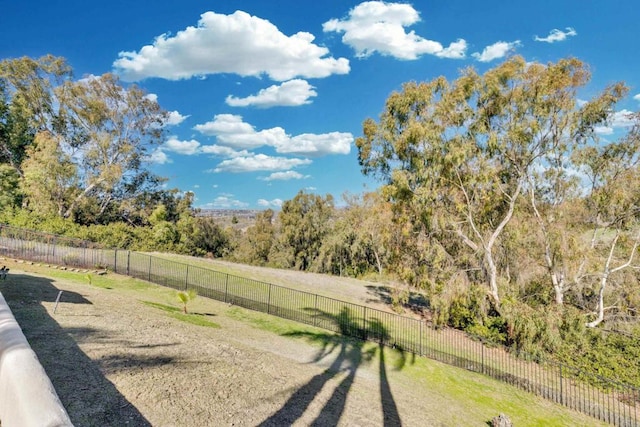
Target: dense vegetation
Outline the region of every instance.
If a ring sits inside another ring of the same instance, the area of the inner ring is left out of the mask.
[[[46,57],[36,60],[28,58],[0,61],[0,222],[93,240],[109,246],[223,257],[240,262],[386,281],[394,284],[394,303],[401,310],[415,291],[425,296],[434,322],[459,328],[537,355],[553,355],[556,359],[640,384],[640,350],[638,257],[640,190],[640,114],[629,115],[624,135],[599,137],[628,90],[623,83],[613,84],[588,101],[578,100],[579,91],[589,82],[588,67],[575,58],[544,65],[513,58],[482,75],[468,68],[453,82],[440,77],[430,82],[408,83],[389,97],[379,120],[367,119],[357,144],[362,172],[381,179],[380,190],[362,195],[345,195],[337,208],[333,197],[300,192],[277,212],[262,210],[248,227],[224,226],[196,214],[192,194],[163,188],[164,179],[149,172],[145,159],[150,149],[163,141],[166,113],[137,86],[123,87],[113,74],[73,81],[69,67],[62,58]]]

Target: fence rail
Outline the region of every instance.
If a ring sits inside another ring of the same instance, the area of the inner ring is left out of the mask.
[[[466,334],[452,329],[436,329],[424,321],[314,294],[131,251],[100,248],[91,243],[7,226],[0,224],[0,255],[38,262],[84,268],[106,268],[117,273],[134,277],[179,290],[195,290],[199,295],[298,322],[307,324],[359,339],[372,341],[492,377],[603,421],[622,427],[640,427],[640,389],[619,382],[589,374],[568,366],[544,360],[534,360],[525,354],[512,355],[503,348],[487,344],[481,339],[473,340]]]

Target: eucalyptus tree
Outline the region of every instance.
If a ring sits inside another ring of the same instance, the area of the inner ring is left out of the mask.
[[[261,265],[269,264],[269,256],[276,237],[275,233],[274,220],[275,212],[271,209],[267,209],[256,214],[254,223],[243,234],[239,246],[234,253],[237,258],[244,262]]]
[[[531,64],[528,70],[538,82],[529,95],[538,129],[536,138],[542,148],[541,155],[528,174],[528,201],[536,225],[536,229],[543,252],[543,263],[553,290],[556,305],[563,305],[565,293],[576,285],[580,261],[580,245],[579,228],[576,224],[580,217],[579,210],[583,205],[586,184],[580,171],[581,165],[575,162],[577,152],[591,149],[599,143],[595,132],[596,126],[604,124],[615,105],[628,91],[622,83],[613,84],[589,101],[578,103],[577,91],[589,81],[590,75],[587,66],[576,59],[566,59],[554,64]]]
[[[318,255],[324,239],[331,229],[331,224],[335,211],[333,198],[331,195],[321,196],[300,191],[293,199],[285,201],[278,216],[278,239],[272,247],[270,258],[283,267],[292,267],[301,270],[308,270]]]
[[[0,60],[0,163],[8,163],[18,174],[22,176],[21,164],[25,157],[27,148],[34,138],[37,132],[46,131],[56,134],[61,125],[57,109],[59,105],[53,89],[72,77],[71,69],[63,58],[47,55],[37,59],[26,57]]]
[[[56,92],[61,102],[61,114],[67,121],[74,137],[66,141],[78,167],[81,189],[63,214],[68,218],[85,199],[92,198],[98,200],[99,209],[97,215],[102,215],[112,202],[120,202],[116,198],[119,189],[126,184],[134,182],[141,176],[146,176],[147,172],[144,166],[144,159],[153,145],[160,144],[163,140],[163,126],[167,116],[157,102],[147,97],[144,91],[135,86],[122,87],[116,75],[106,74],[98,77],[94,76],[73,82],[68,82],[57,88]]]
[[[500,259],[500,245],[505,229],[513,217],[519,200],[531,188],[534,171],[552,160],[551,153],[561,159],[570,152],[571,146],[564,130],[577,135],[585,134],[605,114],[589,110],[593,115],[581,122],[574,116],[576,91],[588,81],[587,67],[576,59],[564,59],[555,64],[530,64],[520,57],[514,57],[481,75],[473,69],[465,69],[459,78],[450,82],[441,76],[429,82],[404,84],[401,92],[395,92],[388,99],[379,120],[367,119],[363,125],[363,136],[356,140],[363,172],[377,177],[385,183],[384,191],[392,202],[424,228],[432,243],[447,261],[456,263],[468,282],[484,284],[495,307],[499,307],[501,298],[500,283],[506,281],[504,270],[509,260]]]
[[[27,149],[26,159],[22,163],[23,174],[22,185],[22,190],[26,197],[26,207],[41,214],[62,216],[68,207],[78,191],[77,168],[70,155],[64,151],[59,138],[47,131],[41,131],[36,136],[34,141]]]
[[[586,209],[582,229],[588,232],[590,237],[585,249],[581,253],[581,259],[575,275],[575,280],[578,285],[593,290],[595,297],[595,317],[587,324],[588,328],[598,326],[605,318],[605,296],[612,283],[621,289],[627,283],[635,284],[636,288],[626,292],[610,292],[610,299],[617,302],[611,307],[620,311],[624,309],[625,294],[634,293],[636,299],[639,293],[637,289],[638,280],[633,273],[627,275],[623,273],[640,267],[640,262],[636,262],[638,247],[640,243],[640,112],[634,115],[635,124],[627,134],[617,141],[585,147],[575,153],[576,162],[588,178],[589,186],[585,199]],[[631,311],[636,312],[640,307],[631,307]]]

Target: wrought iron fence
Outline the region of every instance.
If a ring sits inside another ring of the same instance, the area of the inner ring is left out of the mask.
[[[459,331],[446,328],[437,329],[425,321],[319,295],[241,277],[132,251],[101,248],[89,242],[0,225],[0,253],[6,257],[83,268],[102,268],[179,290],[195,290],[199,295],[364,340],[372,341],[407,352],[426,357],[500,380],[608,423],[625,427],[640,426],[640,389],[609,379],[592,375],[572,367],[546,360],[535,359],[525,354],[512,354],[505,349]]]

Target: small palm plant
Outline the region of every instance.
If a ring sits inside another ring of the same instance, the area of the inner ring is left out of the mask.
[[[177,292],[177,296],[180,301],[183,305],[183,311],[186,315],[188,313],[187,306],[188,303],[197,297],[197,293],[193,290],[190,290],[186,291],[179,291]]]

